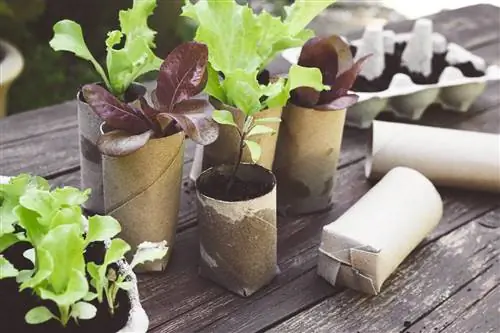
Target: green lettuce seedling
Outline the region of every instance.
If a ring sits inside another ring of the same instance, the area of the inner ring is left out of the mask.
[[[156,0],[134,0],[132,9],[119,11],[120,30],[109,31],[105,42],[107,53],[106,61],[107,73],[93,56],[85,43],[81,27],[78,23],[70,20],[62,20],[53,25],[54,35],[49,45],[56,51],[65,51],[74,53],[78,57],[90,61],[111,93],[122,99],[123,95],[132,82],[138,77],[146,73],[159,69],[162,60],[155,55],[152,50],[155,46],[154,40],[156,32],[148,27],[147,21],[156,6]]]
[[[261,148],[258,143],[252,140],[253,136],[273,133],[272,129],[264,124],[281,120],[278,118],[254,119],[255,114],[266,109],[283,107],[289,99],[291,90],[301,87],[322,91],[329,88],[322,83],[322,75],[318,68],[307,68],[295,65],[290,69],[288,78],[265,79],[263,73],[267,64],[281,51],[288,48],[299,46],[314,35],[312,31],[305,29],[312,19],[336,0],[314,1],[298,0],[292,5],[286,8],[286,16],[283,20],[264,11],[256,15],[249,6],[239,5],[234,1],[200,0],[194,4],[186,0],[182,15],[195,21],[198,25],[195,39],[207,45],[209,50],[208,80],[205,92],[213,98],[221,108],[213,113],[213,119],[220,124],[237,127],[240,140],[240,153],[228,186],[228,191],[241,160],[243,149],[248,146],[253,161],[257,162],[261,155]],[[239,125],[234,121],[235,112],[243,112],[244,122]]]
[[[9,230],[0,237],[0,278],[16,278],[20,291],[29,289],[42,300],[53,302],[58,310],[54,313],[46,306],[38,306],[28,311],[24,319],[30,324],[39,324],[53,319],[58,321],[65,327],[71,318],[76,321],[92,319],[96,314],[97,309],[91,301],[103,302],[103,293],[105,293],[109,309],[112,314],[116,306],[116,296],[119,290],[132,287],[126,272],[110,269],[110,265],[124,261],[124,255],[131,247],[124,241],[115,237],[121,230],[120,223],[110,216],[93,216],[87,219],[82,213],[80,205],[86,201],[90,192],[67,187],[50,190],[46,181],[41,178],[22,175],[11,179],[8,184],[0,184],[1,203],[0,207],[1,217],[9,217]],[[18,241],[28,242],[31,246],[23,255],[32,262],[34,268],[19,271],[1,255],[3,251]],[[166,242],[157,244],[147,243],[140,246],[131,264],[132,268],[149,260],[161,259],[167,252]],[[85,253],[89,245],[95,242],[108,242],[104,255],[104,262],[100,265],[85,262]],[[91,276],[90,285],[87,279],[87,272]],[[8,235],[14,235],[15,239],[11,240]]]

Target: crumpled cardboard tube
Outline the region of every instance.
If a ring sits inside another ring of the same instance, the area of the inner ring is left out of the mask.
[[[203,147],[203,170],[216,166],[226,164],[234,164],[237,160],[239,152],[239,145],[240,139],[236,128],[232,126],[223,125],[219,127],[219,135],[217,140],[211,144]],[[278,136],[279,126],[279,122],[265,123],[265,125],[274,129],[276,134],[265,134],[252,137],[252,141],[258,142],[262,149],[262,154],[257,164],[271,170],[273,164]],[[281,118],[282,108],[274,108],[261,111],[254,115],[254,119],[270,118],[268,117]],[[242,127],[244,120],[244,115],[237,109],[228,107],[222,108],[221,105],[214,104],[215,109],[223,109],[232,112],[235,122]],[[243,153],[242,162],[247,163],[252,163],[252,161],[249,149],[245,147]]]
[[[283,119],[281,123],[278,144],[274,166],[274,172],[276,176],[278,185],[277,193],[278,197],[278,208],[281,215],[296,215],[316,212],[326,210],[332,206],[332,194],[339,157],[346,114],[346,110],[326,111],[318,111],[289,104],[283,113]]]
[[[371,179],[377,179],[393,168],[399,166],[405,166],[419,171],[437,185],[467,189],[500,192],[500,135],[451,129],[375,121],[371,133],[370,151],[366,164],[366,176]]]
[[[120,236],[131,245],[134,250],[144,241],[157,242],[166,240],[169,247],[168,252],[164,259],[145,264],[138,268],[143,271],[162,271],[166,266],[174,244],[179,209],[185,136],[184,132],[180,132],[164,138],[152,139],[143,147],[130,155],[119,157],[114,157],[103,155],[103,169],[104,193],[106,213],[117,219],[122,225]]]
[[[102,158],[101,154],[97,146],[97,142],[101,134],[101,127],[102,121],[95,113],[89,105],[84,100],[80,89],[77,94],[77,103],[79,138],[80,163],[81,179],[81,189],[91,189],[91,194],[87,202],[83,204],[83,208],[93,214],[104,214],[105,209],[104,204],[103,181]],[[130,102],[145,94],[146,89],[143,85],[136,83],[132,83],[125,94],[125,99]]]
[[[397,167],[392,170],[346,212],[334,222],[324,227],[319,251],[318,274],[334,285],[346,286],[359,291],[375,295],[379,293],[384,282],[395,270],[404,259],[438,224],[443,214],[443,205],[441,197],[431,182],[421,174],[415,170],[403,167]]]
[[[219,173],[230,174],[233,169],[233,165],[225,165],[210,169],[202,173],[196,182],[197,190],[200,244],[200,275],[241,296],[247,297],[269,283],[274,278],[278,271],[277,263],[276,192],[275,178],[271,172],[261,167],[249,164],[241,164],[238,170],[237,177],[254,181],[271,182],[273,190],[258,197],[244,201],[229,202],[216,199],[203,194],[203,187],[209,184],[211,177]]]
[[[79,138],[81,181],[81,189],[91,189],[90,199],[82,205],[87,210],[95,214],[104,214],[104,205],[102,171],[102,159],[101,154],[96,145],[98,139],[100,135],[100,126],[102,121],[94,112],[89,105],[82,100],[81,93],[78,92],[77,99]]]

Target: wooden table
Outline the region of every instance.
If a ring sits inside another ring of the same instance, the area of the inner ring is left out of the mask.
[[[382,293],[374,298],[349,290],[332,287],[316,275],[317,250],[322,226],[333,221],[362,196],[370,187],[363,174],[364,154],[367,132],[346,128],[335,196],[335,207],[329,212],[299,219],[280,218],[278,231],[280,274],[273,283],[248,299],[240,298],[197,276],[198,249],[197,223],[193,190],[189,188],[187,177],[193,156],[192,145],[187,149],[177,241],[172,260],[166,272],[160,274],[139,276],[143,304],[150,317],[151,332],[297,332],[360,333],[418,332],[475,333],[497,332],[500,327],[500,262],[500,196],[491,194],[440,188],[445,204],[444,218],[436,230],[411,254],[386,283]],[[49,178],[53,184],[79,186],[79,159],[75,101],[70,102],[9,117],[0,122],[0,175],[14,175],[21,172],[30,172]],[[500,10],[492,6],[481,5],[438,14],[433,17],[436,30],[485,58],[490,63],[500,63]],[[500,85],[492,84],[467,113],[451,113],[435,108],[428,110],[420,123],[435,126],[496,133],[500,132]],[[393,26],[399,31],[409,30],[412,22],[404,22]]]

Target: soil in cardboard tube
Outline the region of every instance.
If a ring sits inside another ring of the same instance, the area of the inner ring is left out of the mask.
[[[96,317],[90,320],[80,320],[78,325],[71,319],[65,329],[61,324],[55,320],[51,320],[43,324],[37,325],[30,325],[25,323],[24,317],[26,313],[34,307],[43,305],[50,309],[51,312],[58,313],[54,303],[50,301],[44,301],[33,295],[31,290],[18,291],[18,285],[14,278],[0,279],[0,320],[2,332],[17,333],[24,333],[28,332],[33,333],[97,333],[115,333],[125,326],[128,319],[128,314],[130,307],[128,296],[124,291],[120,291],[117,297],[117,301],[119,305],[115,312],[114,317],[110,315],[106,303],[100,304],[96,301],[91,302],[97,307],[97,313]],[[6,250],[3,255],[19,269],[33,269],[32,264],[21,255],[28,247],[26,243],[18,243]],[[102,253],[99,249],[100,245],[96,245],[86,253],[87,259],[97,253]]]
[[[237,177],[235,177],[234,181],[229,191],[227,189],[230,180],[229,176],[221,174],[213,174],[207,182],[200,187],[200,191],[205,195],[215,199],[232,202],[250,200],[259,197],[268,193],[272,190],[274,184],[270,182],[254,181],[244,181]]]
[[[409,76],[414,84],[434,84],[438,82],[441,75],[446,67],[450,66],[458,68],[462,72],[465,77],[480,77],[486,74],[484,71],[477,70],[470,61],[465,63],[450,65],[445,59],[447,53],[433,54],[432,63],[432,71],[429,76],[425,76],[420,73],[411,72],[405,67],[401,65],[402,61],[402,54],[406,46],[405,42],[395,44],[395,50],[394,54],[385,54],[385,59],[386,67],[381,76],[372,80],[369,80],[361,76],[358,76],[353,86],[352,90],[356,92],[380,92],[388,89],[394,75],[398,73],[403,73]],[[357,50],[355,46],[351,46],[351,52],[355,55]]]

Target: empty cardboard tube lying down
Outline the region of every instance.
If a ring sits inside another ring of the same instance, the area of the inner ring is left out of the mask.
[[[366,177],[377,180],[394,167],[401,166],[412,168],[422,173],[436,185],[440,185],[467,189],[500,192],[500,135],[459,130],[378,121],[374,121],[371,136],[371,148],[366,165]]]
[[[319,251],[318,274],[334,285],[346,286],[359,291],[375,295],[379,293],[383,283],[395,270],[404,259],[438,224],[443,214],[443,204],[440,196],[432,183],[421,174],[413,169],[399,167],[392,170],[354,205],[334,222],[324,227]]]

